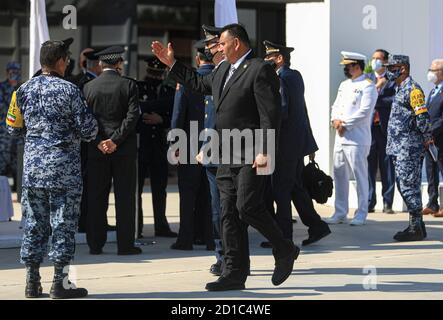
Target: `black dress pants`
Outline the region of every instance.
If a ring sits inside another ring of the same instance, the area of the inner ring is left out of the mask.
[[[225,252],[225,267],[223,273],[223,277],[228,277],[241,282],[245,282],[248,274],[250,261],[249,258],[249,250],[247,226],[251,225],[270,241],[274,248],[274,255],[277,258],[287,255],[291,249],[291,243],[284,238],[282,233],[276,222],[267,209],[265,203],[265,197],[266,181],[270,178],[267,176],[261,176],[256,174],[256,170],[251,165],[247,165],[240,167],[233,167],[222,165],[218,167],[217,176],[217,184],[220,191],[222,235],[223,245]]]
[[[101,155],[88,159],[88,193],[87,235],[87,241],[91,250],[100,250],[105,244],[107,239],[106,220],[109,198],[109,186],[113,180],[115,198],[116,214],[117,243],[119,251],[126,251],[134,246],[135,234],[135,206],[136,174],[136,159],[135,155]]]

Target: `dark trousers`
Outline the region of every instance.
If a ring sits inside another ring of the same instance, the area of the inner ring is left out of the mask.
[[[178,166],[178,181],[180,205],[180,225],[177,243],[184,246],[192,246],[195,238],[195,219],[202,219],[202,223],[204,227],[203,235],[201,235],[207,246],[213,247],[212,223],[210,203],[210,198],[208,182],[206,174],[206,169],[200,165],[188,165],[182,164]]]
[[[439,177],[440,173],[443,173],[443,161],[442,157],[443,153],[439,151],[439,158],[438,162],[434,162],[431,155],[427,151],[425,154],[425,162],[426,172],[428,184],[428,192],[429,200],[426,207],[436,211],[440,209],[438,201],[439,195]]]
[[[392,207],[395,189],[395,171],[391,157],[386,154],[386,150],[387,138],[382,129],[381,126],[372,126],[372,143],[368,159],[369,194],[369,209],[373,209],[376,205],[376,181],[377,169],[380,168],[381,179],[382,183],[382,192],[384,204]]]
[[[288,254],[290,243],[286,240],[277,224],[265,206],[264,193],[268,176],[260,176],[256,174],[256,170],[250,164],[242,167],[231,167],[222,165],[218,167],[217,176],[217,182],[220,192],[222,215],[221,219],[222,229],[223,244],[225,256],[225,267],[222,276],[232,278],[241,282],[245,282],[248,274],[250,265],[247,226],[250,225],[260,232],[264,237],[270,241],[274,248],[274,253],[277,258]]]
[[[216,180],[217,167],[207,167],[206,172],[209,184],[211,198],[212,220],[213,230],[213,234],[215,245],[215,250],[217,262],[218,261],[222,262],[223,256],[223,252],[221,232],[221,217],[220,196],[220,192],[219,192]]]
[[[303,224],[309,228],[310,233],[322,227],[326,224],[321,218],[314,208],[313,201],[304,187],[302,176],[304,165],[304,158],[298,158],[295,163],[281,162],[277,166],[272,178],[272,186],[274,198],[277,206],[276,220],[283,233],[284,237],[292,240],[293,235],[292,214],[291,200],[293,202]]]
[[[115,198],[117,241],[118,251],[126,251],[134,246],[135,222],[135,197],[136,175],[135,156],[111,155],[103,155],[88,159],[88,199],[87,230],[87,241],[90,248],[94,250],[99,250],[105,245],[107,237],[106,222],[106,215],[108,207],[109,195],[109,186],[113,180]]]
[[[143,228],[143,219],[142,196],[145,179],[149,175],[151,185],[152,201],[154,220],[154,227],[155,233],[171,231],[166,216],[166,209],[168,174],[168,166],[167,159],[156,159],[157,161],[152,159],[147,161],[143,155],[139,155],[138,166],[138,182],[139,186],[138,201],[138,222],[139,226],[138,231],[141,235]]]

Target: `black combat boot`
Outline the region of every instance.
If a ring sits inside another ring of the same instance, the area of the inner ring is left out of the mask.
[[[43,295],[42,294],[43,290],[40,282],[41,278],[39,272],[39,265],[37,264],[27,264],[26,267],[27,275],[26,280],[25,297],[28,298],[38,298]]]
[[[425,237],[425,230],[423,221],[421,215],[415,215],[411,213],[410,215],[409,226],[404,231],[400,232],[397,233],[394,237],[394,239],[401,242],[416,241],[420,241],[424,239]]]
[[[53,283],[50,292],[50,297],[53,299],[65,299],[80,298],[88,296],[88,291],[83,288],[76,288],[76,286],[68,280],[68,266],[64,265],[58,265],[54,265],[55,270]]]

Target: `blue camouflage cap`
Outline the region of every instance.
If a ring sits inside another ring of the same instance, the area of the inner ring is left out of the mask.
[[[383,65],[386,67],[397,65],[410,65],[410,61],[409,56],[403,55],[390,55],[387,63]]]
[[[21,70],[21,64],[15,61],[10,61],[12,62],[8,62],[6,66],[6,70]]]

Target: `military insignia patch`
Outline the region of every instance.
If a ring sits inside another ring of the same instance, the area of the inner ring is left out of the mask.
[[[426,107],[425,97],[423,93],[420,89],[413,89],[410,95],[410,102],[411,106],[417,116],[418,115],[424,113],[428,111]]]
[[[23,117],[19,108],[16,101],[16,92],[14,91],[12,96],[11,101],[7,115],[6,122],[7,125],[14,128],[23,128]]]

